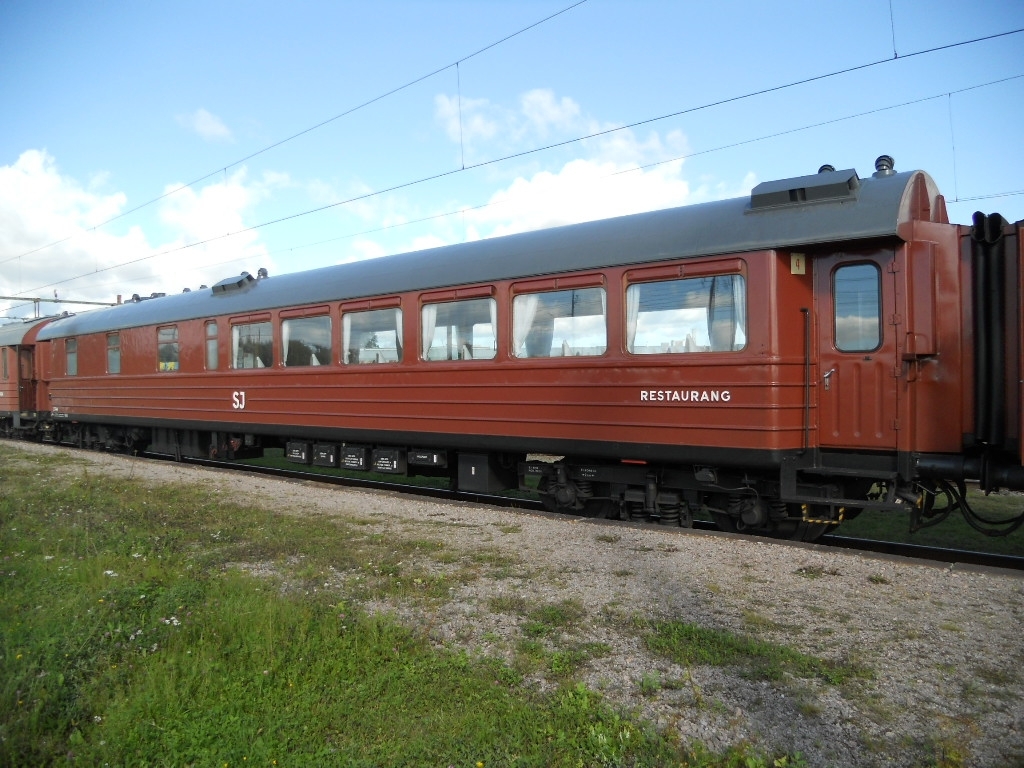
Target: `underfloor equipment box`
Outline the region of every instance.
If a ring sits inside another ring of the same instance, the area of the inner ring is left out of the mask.
[[[286,443],[285,458],[289,461],[295,463],[310,464],[312,459],[312,451],[311,444],[307,442],[290,441]]]
[[[380,448],[372,450],[372,464],[371,468],[374,472],[389,474],[405,474],[407,470],[406,455],[405,451],[400,449]]]
[[[353,445],[349,444],[340,446],[339,459],[339,466],[346,469],[355,470],[366,470],[370,467],[368,463],[369,457],[369,447],[361,445]]]
[[[312,462],[313,466],[328,467],[338,467],[338,446],[334,444],[314,444]]]
[[[518,487],[517,462],[510,462],[511,466],[504,466],[499,457],[489,454],[460,453],[458,457],[458,490],[474,493],[495,493],[512,488]]]

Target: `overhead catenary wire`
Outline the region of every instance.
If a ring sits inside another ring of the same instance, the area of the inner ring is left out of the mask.
[[[272,143],[246,156],[208,173],[192,181],[181,185],[143,203],[95,225],[88,231],[93,231],[156,203],[183,190],[191,187],[227,170],[319,129],[342,118],[350,115],[435,76],[453,67],[458,71],[459,64],[467,61],[564,14],[589,1],[579,0],[574,3],[531,24],[501,38],[459,59],[416,78],[287,137]],[[74,239],[76,234],[27,251],[0,261],[0,265],[42,251]]]
[[[460,63],[465,62],[526,32],[572,10],[589,0],[580,0],[564,8],[483,47],[451,63],[436,69],[294,134],[264,147],[248,155],[95,225],[87,231],[94,231],[199,183],[238,165],[411,87],[453,67],[457,70]],[[637,127],[650,123],[763,95],[870,68],[900,59],[907,59],[1024,32],[1024,27],[994,34],[920,50],[899,56],[894,48],[893,56],[759,90],[636,122],[581,137],[503,157],[489,162],[498,162],[569,144],[621,130]],[[69,241],[82,234],[78,233],[1,260],[0,265],[40,252]],[[890,8],[890,20],[894,42],[895,32]],[[477,163],[461,170],[470,170],[481,165]],[[239,230],[239,233],[264,226],[258,225],[252,228]],[[416,182],[429,181],[435,177],[426,177]],[[322,209],[312,209],[307,213],[315,213]],[[271,223],[287,220],[287,217]],[[392,190],[380,190],[384,193]]]
[[[66,283],[99,273],[117,269],[218,241],[338,207],[465,172],[646,125],[660,121],[828,79],[874,67],[955,48],[984,42],[1024,32],[1024,27],[984,36],[915,51],[896,58],[885,58],[769,87],[613,127],[545,145],[433,174],[277,218],[210,238],[179,246],[26,290],[32,292]],[[1022,75],[1016,75],[989,83],[971,86],[949,93],[958,93],[1017,78]],[[722,149],[764,139],[760,137],[719,148]],[[851,118],[847,117],[817,124],[813,127]],[[792,129],[771,136],[783,135],[803,129]],[[914,101],[925,101],[946,95],[942,94]],[[884,107],[864,113],[869,114],[894,107]],[[1014,193],[1000,193],[995,197]],[[712,150],[706,150],[698,154],[705,154]]]
[[[609,172],[598,177],[598,181],[645,170],[662,165],[796,133],[862,117],[918,104],[1022,78],[1024,73],[943,93],[898,103],[765,135],[676,156],[631,168]],[[395,223],[360,230],[313,242],[290,246],[268,253],[268,256],[305,249],[353,238],[402,228],[504,204],[509,200],[495,200]],[[1020,195],[1024,194],[1024,189],[1019,189],[966,197],[947,198],[948,202],[967,202]],[[3,297],[27,302],[9,307],[6,311],[10,312],[29,305],[30,299],[18,297]],[[246,257],[235,257],[208,266],[215,266],[240,262]],[[108,271],[130,264],[125,263],[96,271]],[[145,258],[152,258],[174,251],[167,251]],[[237,233],[230,233],[225,236],[232,236],[249,230],[241,230]],[[375,194],[384,194],[388,190],[383,190]],[[70,278],[74,280],[86,275]],[[76,303],[69,300],[65,303]],[[209,241],[192,245],[204,244]]]

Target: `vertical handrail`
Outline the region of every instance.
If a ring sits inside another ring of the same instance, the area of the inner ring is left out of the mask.
[[[803,444],[800,452],[801,456],[808,450],[810,442],[810,424],[811,370],[811,327],[809,309],[805,307],[800,310],[803,316],[804,330],[804,397]]]

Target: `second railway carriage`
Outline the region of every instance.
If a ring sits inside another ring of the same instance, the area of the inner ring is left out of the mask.
[[[39,383],[36,376],[35,339],[40,329],[50,318],[37,319],[0,326],[0,436],[10,436],[19,433],[28,428],[34,431],[38,419],[36,395]]]
[[[814,537],[828,524],[863,507],[927,510],[940,484],[978,478],[989,485],[1024,486],[1020,452],[1020,228],[995,219],[981,224],[985,237],[947,222],[943,198],[924,172],[896,173],[884,156],[870,177],[850,169],[762,183],[748,197],[587,223],[285,275],[232,277],[210,287],[53,320],[39,331],[41,429],[54,441],[141,448],[183,456],[241,456],[280,444],[292,460],[397,473],[450,474],[459,488],[481,492],[535,484],[552,509],[687,524],[695,510],[709,511],[724,528]]]

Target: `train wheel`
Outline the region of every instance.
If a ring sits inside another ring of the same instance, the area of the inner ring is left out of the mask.
[[[801,519],[791,518],[779,521],[772,521],[765,525],[757,527],[748,527],[742,524],[741,520],[724,513],[714,513],[713,518],[717,527],[724,532],[735,533],[796,541],[809,542],[815,541],[834,526],[827,523],[819,523],[805,522]]]
[[[597,498],[595,499],[589,499],[584,502],[583,516],[592,518],[616,520],[621,518],[620,502],[607,498]]]
[[[800,520],[783,525],[788,532],[778,537],[782,538],[786,538],[793,541],[813,542],[830,530],[833,526],[826,523],[813,523]]]
[[[837,526],[831,521],[837,519],[834,511],[829,506],[816,505],[805,508],[798,504],[789,504],[788,510],[792,516],[788,519],[793,523],[791,533],[785,537],[795,541],[813,542]]]
[[[723,532],[736,533],[738,532],[735,520],[726,513],[714,512],[712,515],[713,520],[718,528]]]

